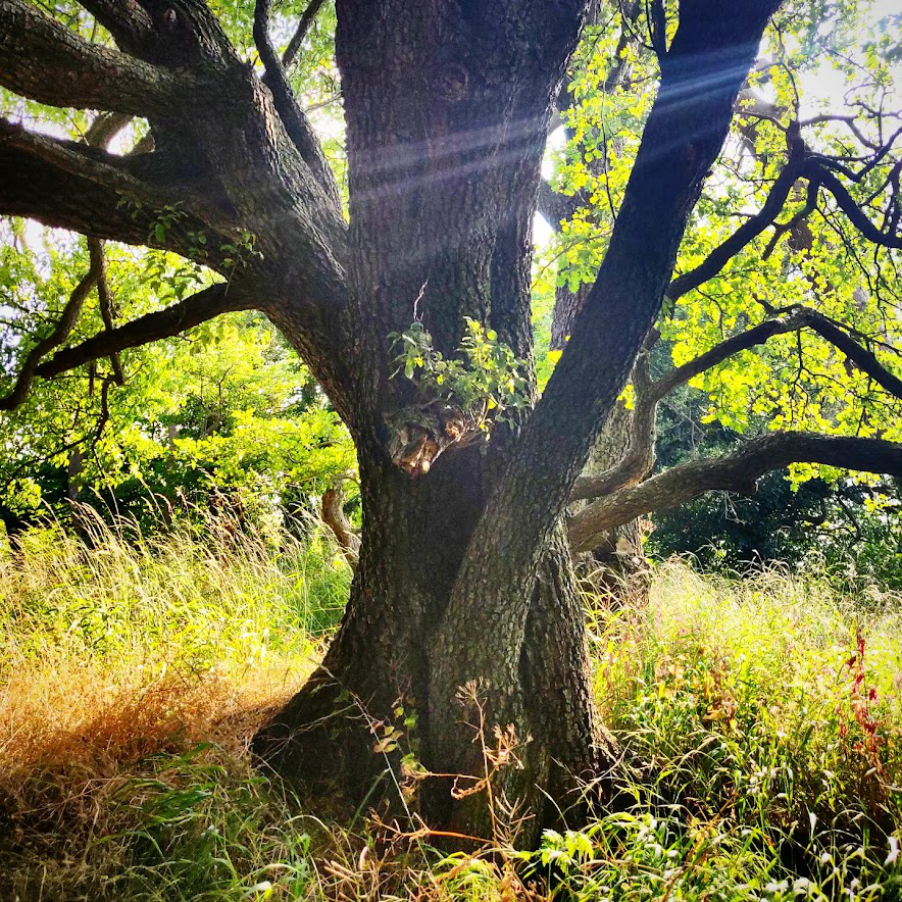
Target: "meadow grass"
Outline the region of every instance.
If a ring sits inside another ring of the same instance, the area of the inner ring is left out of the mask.
[[[442,854],[418,823],[396,823],[377,812],[331,815],[328,801],[300,803],[274,778],[251,765],[246,741],[309,675],[339,617],[351,576],[344,560],[315,529],[304,542],[286,537],[279,546],[188,527],[147,538],[125,523],[112,529],[95,520],[87,542],[52,525],[32,530],[0,553],[0,899],[73,900],[391,899],[780,900],[798,899],[895,900],[902,898],[902,863],[896,859],[902,819],[902,598],[884,594],[850,600],[815,578],[766,570],[738,581],[699,575],[679,561],[657,567],[647,602],[615,608],[587,594],[597,695],[604,718],[633,762],[618,779],[622,803],[580,830],[548,831],[538,851],[523,853],[502,842],[472,854]]]

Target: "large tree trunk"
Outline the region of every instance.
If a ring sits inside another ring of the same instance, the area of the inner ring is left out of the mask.
[[[433,772],[483,776],[495,726],[516,736],[522,767],[505,767],[485,790],[527,806],[531,835],[543,824],[545,791],[560,803],[565,789],[612,758],[592,703],[583,628],[560,518],[668,293],[677,298],[703,269],[711,275],[764,227],[754,216],[695,270],[671,282],[678,250],[701,188],[724,143],[737,97],[778,0],[735,0],[726,13],[718,0],[680,0],[678,29],[667,28],[670,5],[651,4],[651,38],[660,62],[660,83],[599,273],[544,394],[515,426],[495,426],[490,443],[472,430],[465,444],[434,414],[448,398],[423,399],[409,379],[392,378],[391,337],[421,319],[442,355],[454,356],[469,316],[490,328],[523,362],[530,362],[530,231],[551,110],[589,3],[583,0],[337,0],[337,49],[347,126],[349,225],[343,215],[338,187],[268,36],[269,0],[255,3],[254,37],[266,75],[237,51],[206,2],[81,2],[115,38],[119,50],[96,46],[24,0],[0,0],[0,84],[38,102],[144,117],[151,123],[154,153],[121,158],[0,121],[1,210],[106,239],[158,246],[214,267],[225,279],[196,295],[53,354],[71,330],[92,275],[73,294],[53,332],[30,352],[5,409],[15,408],[33,381],[191,327],[230,310],[261,308],[284,331],[346,421],[359,451],[364,519],[363,546],[346,619],[320,671],[258,742],[297,777],[330,771],[344,785],[366,785],[375,757],[370,745],[399,707],[417,709],[419,754]],[[455,795],[450,777],[434,777],[425,802],[433,817],[461,832],[497,836],[498,827],[479,794]],[[679,472],[612,496],[612,506],[636,517],[643,493],[685,498]],[[738,478],[745,456],[701,468],[695,485]],[[599,521],[614,526],[603,499],[584,512],[583,543],[593,543]],[[799,446],[798,436],[750,449],[757,467]],[[803,439],[803,459],[835,464],[843,448]],[[816,176],[845,210],[856,205],[826,168]],[[868,445],[868,460],[885,459],[884,443]]]
[[[442,355],[455,355],[468,316],[488,326],[523,361],[532,361],[530,318],[530,236],[550,113],[587,4],[580,0],[549,3],[339,0],[336,46],[346,113],[350,200],[346,263],[348,300],[338,326],[352,340],[342,367],[344,415],[354,435],[360,462],[363,529],[360,557],[346,617],[321,669],[256,743],[284,772],[303,781],[325,774],[360,793],[384,764],[386,729],[414,709],[418,718],[410,742],[430,773],[422,795],[427,819],[456,833],[502,839],[504,811],[512,804],[531,816],[519,841],[528,843],[584,777],[608,772],[615,756],[593,704],[583,621],[561,519],[571,489],[620,393],[663,300],[686,221],[728,128],[734,99],[767,16],[757,5],[742,16],[718,18],[710,35],[708,3],[681,8],[681,26],[662,70],[662,84],[601,273],[543,398],[518,429],[496,426],[489,445],[482,439],[438,456],[443,426],[424,420],[414,385],[393,375],[390,336],[421,320]],[[290,316],[275,310],[280,326],[303,353],[305,340]],[[496,769],[490,748],[507,743],[518,761]],[[722,78],[725,56],[710,50],[737,44],[740,61]],[[482,792],[464,793],[489,769],[494,773]],[[692,141],[673,145],[680,128]]]
[[[484,760],[465,721],[478,726],[478,702],[433,706],[431,682],[469,649],[441,650],[436,640],[464,558],[513,434],[496,429],[488,455],[481,442],[429,461],[428,475],[417,465],[403,466],[410,434],[422,433],[411,384],[392,376],[389,336],[421,317],[441,353],[452,355],[461,339],[465,315],[488,325],[523,360],[532,357],[529,321],[531,225],[548,122],[568,51],[577,35],[581,3],[561,4],[558,21],[541,9],[543,32],[551,38],[542,46],[526,47],[513,36],[540,7],[485,8],[480,4],[425,4],[414,17],[403,2],[392,28],[372,29],[373,9],[361,0],[346,0],[338,6],[337,52],[346,104],[351,190],[351,308],[376,325],[358,338],[360,380],[354,391],[352,419],[360,465],[363,524],[360,557],[344,622],[319,671],[257,743],[276,755],[280,770],[302,781],[324,776],[361,793],[384,768],[384,730],[416,712],[416,727],[400,744],[415,750],[431,773],[483,777]],[[527,827],[533,837],[545,820],[545,792],[562,803],[565,787],[613,760],[593,705],[583,618],[561,528],[544,550],[524,643],[499,643],[494,652],[507,661],[505,684],[473,687],[477,699],[487,692],[516,702],[504,715],[484,724],[484,743],[496,746],[495,726],[514,729],[519,765],[505,766],[491,787],[536,814]],[[497,826],[482,791],[454,805],[454,778],[428,778],[421,797],[429,820],[488,837]],[[492,634],[471,635],[465,644],[493,644]]]
[[[258,745],[283,774],[300,783],[329,784],[359,799],[390,764],[400,776],[399,757],[412,750],[430,772],[483,777],[458,755],[457,733],[431,729],[436,718],[429,708],[430,673],[447,663],[433,657],[434,640],[471,532],[485,502],[482,481],[489,466],[484,456],[476,451],[440,458],[426,480],[412,481],[393,465],[365,455],[361,458],[364,528],[361,554],[345,619],[320,669],[274,724],[257,739]],[[497,688],[518,701],[515,759],[499,773],[492,790],[524,805],[534,815],[518,838],[529,843],[567,801],[567,794],[612,765],[613,745],[599,724],[592,698],[583,613],[575,586],[569,552],[559,530],[543,557],[522,649],[496,648],[498,656],[515,654],[516,685]],[[453,778],[428,777],[421,793],[422,810],[431,823],[449,823]],[[459,827],[489,837],[505,820],[499,803],[492,818],[486,791],[479,791],[467,802],[466,818],[456,817]],[[478,740],[478,709],[470,700],[449,714],[452,719],[468,722],[467,741]],[[498,746],[494,723],[486,723],[482,738],[489,747]],[[389,724],[400,731],[397,742],[383,743]],[[471,641],[493,643],[491,635],[481,635]],[[457,787],[467,789],[476,781],[461,779]],[[413,728],[403,722],[413,714],[417,721]],[[489,687],[475,687],[477,697]],[[383,787],[393,792],[391,779]]]

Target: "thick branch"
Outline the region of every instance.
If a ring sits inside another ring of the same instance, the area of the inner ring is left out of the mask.
[[[140,115],[166,107],[176,95],[179,85],[169,74],[117,51],[90,43],[25,0],[0,0],[0,85],[27,98],[54,106],[104,110]]]
[[[266,71],[263,81],[271,91],[276,109],[291,140],[306,163],[337,209],[341,209],[340,193],[332,171],[324,155],[320,144],[307,117],[301,109],[288,82],[283,65],[275,51],[268,34],[268,23],[271,0],[257,0],[254,18],[254,40]]]
[[[495,660],[469,648],[459,657],[474,629],[490,631],[499,645],[515,649],[521,646],[527,611],[540,560],[578,476],[623,387],[664,300],[681,240],[705,179],[727,136],[737,95],[752,64],[764,28],[779,4],[776,0],[738,0],[727,17],[716,0],[682,0],[679,26],[661,65],[661,80],[600,273],[578,318],[572,336],[538,404],[527,421],[506,470],[494,490],[471,539],[432,652],[439,659],[457,656],[461,665],[454,670],[455,685],[433,684],[430,711],[450,708],[461,680],[483,679],[491,684],[508,685],[513,678],[504,669],[511,659]]]
[[[695,461],[677,466],[637,486],[622,489],[596,502],[574,516],[568,526],[571,545],[574,551],[591,551],[601,534],[647,513],[674,508],[708,491],[723,490],[746,494],[754,494],[757,480],[766,473],[796,463],[814,463],[845,469],[902,476],[902,444],[875,439],[827,436],[805,433],[776,433],[751,440],[734,453],[719,458]]]
[[[676,367],[658,381],[644,384],[634,381],[636,395],[630,446],[626,455],[616,466],[596,476],[578,478],[571,493],[570,501],[599,498],[635,482],[649,472],[653,462],[654,428],[657,405],[660,400],[678,387],[741,352],[763,344],[773,336],[810,328],[841,351],[844,356],[892,395],[902,400],[902,381],[882,365],[873,353],[861,345],[834,323],[816,311],[801,307],[786,316],[768,320],[724,341],[680,367]]]
[[[888,370],[880,363],[875,354],[857,342],[834,323],[827,318],[814,312],[808,313],[810,327],[839,350],[860,370],[868,375],[887,392],[902,400],[902,380]]]
[[[840,208],[845,214],[854,227],[868,240],[878,245],[889,248],[902,249],[902,235],[892,231],[883,232],[872,222],[858,205],[837,177],[828,172],[823,172],[819,177],[820,182],[826,190],[832,194]]]
[[[674,279],[667,288],[667,295],[671,300],[675,300],[717,275],[729,261],[774,223],[782,210],[796,181],[806,172],[806,162],[799,160],[790,160],[775,181],[760,211],[750,217],[731,235],[708,255],[706,259],[694,269]]]
[[[227,312],[250,309],[254,302],[241,292],[230,290],[228,283],[217,283],[186,299],[162,310],[147,314],[138,319],[113,329],[104,331],[78,345],[59,352],[52,358],[35,369],[35,374],[46,379],[89,362],[132,348],[177,335],[193,327]]]
[[[137,3],[126,0],[79,0],[80,4],[112,34],[120,48],[130,52],[147,40],[153,29],[153,22],[147,11]]]
[[[64,228],[89,236],[143,246],[162,247],[186,255],[192,252],[192,234],[207,233],[211,266],[218,265],[218,246],[232,238],[223,237],[218,242],[208,223],[186,213],[178,217],[161,237],[155,228],[161,207],[169,206],[182,210],[188,193],[165,190],[133,175],[129,170],[132,161],[77,144],[31,133],[16,125],[0,119],[0,214],[32,218],[50,226]]]

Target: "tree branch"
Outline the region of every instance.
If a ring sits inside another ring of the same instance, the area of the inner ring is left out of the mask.
[[[54,106],[103,110],[140,115],[166,108],[184,87],[168,73],[120,52],[91,43],[25,0],[0,0],[0,85],[27,98]]]
[[[825,171],[820,174],[819,180],[823,187],[832,194],[838,205],[855,228],[867,239],[875,244],[888,248],[902,249],[902,235],[892,231],[883,232],[873,223],[856,203],[848,191],[838,178],[831,173]]]
[[[302,43],[320,10],[324,6],[325,0],[311,0],[301,16],[296,29],[282,57],[282,66],[287,69],[294,63]]]
[[[24,401],[30,390],[42,359],[66,340],[76,323],[87,297],[96,284],[103,270],[103,258],[95,246],[90,253],[90,268],[73,290],[54,328],[48,336],[38,341],[27,355],[12,390],[4,397],[0,399],[0,410],[14,410]]]
[[[222,242],[216,242],[215,226],[183,211],[185,199],[191,196],[189,191],[163,188],[137,177],[129,169],[139,161],[113,155],[78,144],[31,133],[20,126],[0,119],[0,214],[32,218],[51,226],[69,229],[85,235],[142,246],[163,247],[188,256],[193,251],[192,234],[207,233],[210,265],[219,265],[218,246],[232,238],[220,235]],[[161,239],[155,228],[161,209],[169,206],[181,211]]]
[[[224,313],[251,309],[254,305],[247,295],[234,290],[226,283],[217,283],[180,302],[164,309],[147,314],[138,319],[111,330],[106,330],[75,346],[61,351],[35,369],[35,375],[49,378],[94,360],[178,334]]]
[[[684,231],[710,168],[720,152],[729,130],[735,101],[750,68],[765,27],[779,5],[778,0],[737,0],[726,17],[716,0],[682,0],[678,27],[661,65],[660,87],[649,117],[601,269],[543,395],[528,418],[506,466],[471,537],[431,653],[438,659],[457,656],[475,627],[491,631],[499,646],[520,649],[542,551],[556,528],[576,480],[627,379],[662,306]],[[431,710],[449,708],[462,681],[480,678],[497,685],[507,684],[509,661],[470,650],[460,666],[453,669],[454,686],[436,680],[430,689]]]
[[[655,433],[658,398],[654,391],[656,383],[650,381],[648,353],[644,353],[639,356],[633,373],[634,405],[631,418],[629,446],[623,458],[614,465],[598,475],[581,477],[576,480],[570,496],[570,502],[594,498],[607,494],[628,485],[636,484],[645,478],[652,470],[655,460]]]
[[[746,494],[755,493],[757,480],[766,473],[796,463],[812,463],[852,470],[902,476],[902,444],[877,439],[825,436],[816,434],[787,432],[770,434],[753,439],[731,454],[718,458],[694,461],[676,466],[640,485],[621,489],[587,507],[572,518],[567,526],[571,545],[576,552],[592,550],[601,534],[650,512],[671,509],[711,490],[723,490]]]
[[[153,28],[153,22],[147,10],[137,3],[126,0],[79,0],[80,5],[86,9],[91,15],[111,33],[119,47],[129,52],[141,46],[151,35]]]
[[[673,369],[654,384],[652,392],[656,402],[678,387],[685,384],[695,377],[738,353],[764,343],[773,336],[796,331],[812,324],[813,311],[799,310],[788,316],[766,320],[758,325],[725,340],[687,363]]]
[[[676,300],[715,276],[724,268],[729,261],[774,223],[782,210],[796,181],[806,173],[806,160],[790,159],[773,184],[766,200],[759,212],[750,217],[731,235],[708,255],[706,259],[694,269],[674,279],[667,288],[667,297]]]
[[[270,90],[275,107],[292,142],[337,209],[341,209],[340,193],[332,171],[309,121],[301,109],[288,82],[283,65],[275,51],[268,34],[268,24],[271,0],[257,0],[255,7],[253,33],[256,46],[266,70],[263,81]]]
[[[724,341],[680,367],[676,367],[656,382],[639,382],[634,374],[635,403],[630,445],[627,453],[617,465],[597,476],[577,478],[570,496],[570,501],[598,498],[636,482],[649,472],[654,459],[654,428],[657,405],[666,395],[695,377],[741,352],[765,343],[773,336],[810,328],[841,351],[850,361],[896,398],[902,400],[902,381],[882,365],[873,353],[857,342],[837,325],[821,314],[807,308],[798,308],[786,316],[768,320]]]

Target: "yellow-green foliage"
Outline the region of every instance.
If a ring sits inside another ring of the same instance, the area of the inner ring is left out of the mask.
[[[795,899],[899,900],[902,871],[893,854],[900,836],[902,604],[889,596],[855,603],[837,596],[827,585],[770,571],[741,582],[699,576],[679,562],[658,569],[647,605],[613,612],[590,599],[592,652],[602,713],[634,763],[619,778],[620,802],[580,831],[548,832],[535,853],[491,845],[471,854],[441,854],[420,823],[386,824],[364,813],[329,815],[326,799],[300,804],[271,776],[251,766],[247,738],[304,681],[336,621],[348,588],[349,568],[315,529],[304,544],[286,538],[280,550],[207,527],[146,540],[123,527],[113,531],[97,525],[87,545],[52,526],[19,537],[16,549],[0,551],[0,900],[453,899],[484,900],[541,899],[772,902]]]

